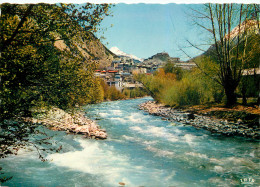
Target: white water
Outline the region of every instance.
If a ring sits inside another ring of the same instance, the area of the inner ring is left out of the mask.
[[[255,181],[253,185],[257,186],[259,174],[259,155],[258,142],[254,142],[240,138],[227,138],[215,135],[203,130],[197,130],[190,126],[185,126],[177,122],[174,124],[166,121],[162,121],[159,116],[151,116],[143,111],[138,110],[138,104],[139,104],[151,98],[111,102],[94,105],[87,109],[89,117],[96,118],[102,118],[98,122],[101,127],[107,130],[109,138],[103,141],[85,139],[81,136],[67,135],[63,132],[55,132],[54,140],[63,145],[63,150],[59,153],[50,153],[46,155],[48,162],[41,162],[37,157],[37,153],[32,149],[20,152],[18,156],[13,156],[0,160],[0,164],[7,176],[13,176],[12,180],[8,181],[5,185],[14,186],[104,186],[120,186],[120,182],[125,183],[125,186],[155,186],[153,187],[173,186],[241,186],[241,178],[253,178]],[[46,130],[49,133],[54,133]]]

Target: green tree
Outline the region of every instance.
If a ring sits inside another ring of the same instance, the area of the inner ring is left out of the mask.
[[[179,67],[176,67],[174,63],[170,62],[167,62],[164,66],[163,68],[166,74],[167,73],[172,73],[176,75],[176,78],[177,80],[181,80],[183,75],[183,69]]]
[[[76,104],[86,104],[86,102],[91,100],[91,89],[95,89],[94,86],[93,71],[96,66],[93,62],[85,58],[78,49],[76,45],[89,39],[89,32],[93,32],[97,31],[99,23],[107,16],[110,5],[106,4],[99,4],[97,5],[88,3],[80,6],[76,6],[72,4],[48,5],[50,4],[27,5],[5,4],[1,4],[1,17],[0,21],[1,29],[1,39],[0,46],[1,50],[0,65],[0,75],[1,79],[0,84],[1,88],[0,93],[1,98],[0,109],[0,116],[2,120],[18,115],[30,115],[29,109],[38,103],[43,102],[63,108],[73,107]],[[54,43],[58,41],[62,41],[66,47],[63,49],[58,49]],[[78,34],[82,35],[80,40]]]
[[[52,105],[64,109],[72,108],[77,104],[82,105],[93,102],[100,101],[99,93],[102,97],[101,89],[93,75],[94,70],[97,66],[92,60],[85,57],[76,46],[90,39],[90,32],[97,31],[99,23],[107,16],[110,5],[104,4],[100,4],[96,5],[88,3],[80,6],[60,4],[56,5],[43,4],[33,5],[1,4],[0,31],[0,47],[1,51],[0,62],[0,142],[0,157],[3,157],[16,151],[16,147],[30,144],[35,146],[39,152],[41,151],[35,145],[39,142],[48,144],[49,136],[44,140],[36,140],[33,142],[28,142],[28,136],[38,132],[34,129],[39,125],[24,121],[22,117],[32,116],[30,108],[41,105]],[[58,40],[64,46],[59,49],[56,45]],[[44,160],[40,153],[39,156],[43,160]]]

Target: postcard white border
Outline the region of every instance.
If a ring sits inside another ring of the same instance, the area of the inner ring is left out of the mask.
[[[52,4],[57,3],[73,3],[78,4],[85,3],[87,2],[100,4],[101,3],[112,3],[116,4],[120,3],[133,4],[139,3],[156,4],[166,4],[170,3],[183,4],[190,4],[209,3],[240,3],[249,4],[254,3],[259,4],[259,0],[213,0],[76,0],[78,1],[72,0],[3,0],[2,3],[16,3],[20,4],[29,3],[48,3]]]

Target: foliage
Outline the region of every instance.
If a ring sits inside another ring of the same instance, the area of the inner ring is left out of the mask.
[[[260,79],[259,75],[253,74],[254,75],[243,76],[241,80],[237,90],[237,94],[242,97],[242,104],[245,105],[247,104],[247,98],[251,97],[255,98],[259,97],[259,85]]]
[[[171,87],[174,83],[176,79],[176,75],[172,73],[165,73],[164,69],[163,68],[159,68],[157,72],[154,73],[154,75],[150,75],[140,74],[135,75],[135,79],[143,84],[143,85],[147,92],[148,93],[156,100],[158,101],[160,100],[159,97],[158,92],[159,94],[160,90]]]
[[[214,101],[214,96],[213,96],[215,89],[216,91],[216,86],[214,89],[213,86],[212,81],[209,81],[205,76],[201,74],[200,70],[196,69],[194,69],[190,72],[186,72],[183,74],[183,78],[181,80],[177,80],[173,86],[171,88],[167,89],[163,89],[161,93],[161,101],[166,104],[172,106],[177,106],[192,105],[203,104]]]
[[[95,78],[94,81],[94,83],[92,91],[90,94],[92,96],[91,99],[90,103],[98,103],[103,101],[104,99],[104,91],[99,79],[97,78]]]
[[[147,95],[147,92],[142,88],[136,87],[138,88],[130,89],[125,88],[121,91],[117,90],[115,86],[110,86],[102,79],[98,79],[98,80],[100,83],[102,89],[103,95],[103,99],[101,100],[110,101],[125,99],[141,97],[143,97]]]
[[[200,56],[194,59],[194,60],[196,64],[197,64],[199,68],[196,70],[198,71],[197,76],[204,82],[204,86],[211,92],[214,99],[214,102],[219,103],[221,103],[223,99],[224,95],[224,91],[222,87],[218,83],[216,80],[217,78],[216,72],[220,71],[219,70],[219,67],[217,63],[209,57],[207,56]]]
[[[37,128],[39,124],[34,124],[30,122],[24,122],[25,117],[31,117],[31,107],[37,107],[48,106],[52,105],[64,109],[72,108],[76,105],[83,105],[89,103],[100,102],[103,98],[103,94],[100,83],[92,76],[97,64],[90,58],[86,59],[77,46],[85,41],[89,40],[90,32],[96,32],[100,23],[106,15],[108,17],[110,4],[93,4],[87,3],[82,5],[64,4],[55,5],[45,4],[32,4],[28,5],[8,4],[1,4],[0,31],[0,99],[0,139],[1,145],[0,150],[1,158],[7,154],[15,153],[13,151],[24,145],[31,145],[35,147],[39,153],[39,158],[45,161],[40,152],[48,149],[36,147],[40,144],[52,144],[47,141],[50,137],[40,140],[29,141],[29,136],[38,132]],[[64,47],[57,47],[58,40]],[[2,182],[7,178],[0,178]],[[52,147],[50,151],[55,151]]]
[[[18,115],[25,116],[30,116],[30,107],[40,104],[54,105],[64,109],[71,108],[77,104],[81,105],[100,101],[98,95],[103,93],[98,93],[101,89],[96,85],[96,81],[93,77],[93,71],[97,65],[90,59],[86,59],[81,53],[76,45],[88,39],[88,31],[96,31],[99,24],[108,13],[110,5],[104,4],[95,5],[88,3],[80,6],[76,6],[72,4],[66,4],[54,5],[44,4],[32,5],[2,4],[1,9],[2,15],[0,20],[1,30],[1,50],[0,65],[1,87],[0,94],[1,98],[0,109],[0,120],[14,117]],[[60,41],[65,44],[65,48],[59,48],[55,47],[56,41]],[[81,40],[77,35],[81,34]],[[96,94],[94,98],[92,94]]]
[[[103,90],[104,96],[104,100],[107,100],[111,101],[116,100],[125,99],[125,95],[123,95],[120,91],[115,88],[115,86],[110,86],[102,79],[98,80],[100,81],[101,86]]]
[[[226,105],[230,106],[236,103],[236,96],[235,91],[241,80],[243,69],[247,68],[253,64],[258,63],[259,67],[259,60],[257,60],[257,55],[259,58],[259,6],[253,4],[249,5],[225,4],[210,4],[210,3],[205,6],[205,11],[194,10],[197,19],[194,22],[200,27],[207,31],[211,35],[211,39],[214,44],[205,54],[206,56],[210,56],[218,67],[215,72],[212,78],[215,81],[223,87],[227,100]],[[193,44],[192,46],[198,49],[200,48]],[[204,70],[201,66],[202,72]],[[201,22],[197,21],[201,19]]]
[[[210,102],[220,102],[223,97],[223,92],[220,86],[219,86],[213,81],[208,79],[208,77],[203,74],[198,68],[193,68],[195,69],[189,71],[185,71],[181,70],[182,77],[180,80],[176,79],[178,72],[172,73],[165,73],[163,69],[159,69],[159,71],[153,75],[140,74],[136,76],[136,79],[143,83],[144,87],[149,91],[154,98],[156,100],[170,106],[176,106],[193,105],[202,104]]]
[[[179,80],[181,80],[184,72],[185,71],[180,68],[181,67],[176,67],[174,63],[168,62],[167,62],[164,66],[163,68],[165,73],[171,73],[176,75],[176,79]]]
[[[147,92],[142,88],[136,87],[138,88],[130,89],[125,89],[124,88],[123,93],[126,97],[127,98],[134,98],[143,97],[147,95]]]

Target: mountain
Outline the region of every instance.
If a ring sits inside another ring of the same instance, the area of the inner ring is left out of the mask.
[[[152,56],[147,59],[146,58],[143,62],[143,64],[150,65],[162,65],[169,61],[170,59],[171,61],[171,58],[168,53],[164,52],[160,53],[158,53]]]
[[[111,65],[111,63],[116,55],[106,48],[101,42],[93,33],[89,32],[84,32],[86,33],[79,33],[70,40],[69,41],[59,40],[55,41],[54,46],[63,51],[64,50],[74,50],[76,49],[72,48],[76,46],[76,48],[87,61],[95,61],[101,69],[105,67],[107,67]]]
[[[147,59],[144,60],[152,60],[150,59],[157,60],[166,61],[170,59],[170,57],[168,53],[164,52],[160,53],[158,53],[152,56]]]
[[[231,33],[224,36],[224,37],[228,42],[228,38],[230,40],[231,46],[235,47],[238,43],[238,37],[240,40],[240,45],[244,45],[242,41],[247,40],[249,46],[252,41],[250,42],[252,36],[256,34],[259,34],[259,26],[260,22],[256,20],[247,20],[245,21],[239,25],[238,25],[230,32]],[[214,44],[210,46],[203,54],[193,58],[196,59],[196,58],[204,55],[209,56],[216,56],[216,49],[215,44]],[[220,46],[222,45],[219,40],[218,42]],[[255,42],[257,42],[256,40]]]
[[[137,57],[131,54],[128,54],[122,51],[117,47],[113,47],[109,49],[111,50],[110,51],[117,55],[118,56],[128,57],[133,59],[136,60],[140,61],[141,62],[144,60],[142,59]]]
[[[236,26],[230,33],[231,34],[226,35],[225,38],[231,37],[229,38],[233,39],[239,36],[239,34],[241,35],[245,33],[245,32],[249,33],[252,32],[259,33],[259,21],[255,20],[247,20],[245,21],[239,25]]]

